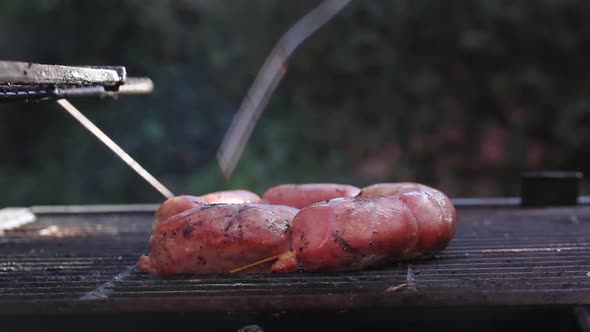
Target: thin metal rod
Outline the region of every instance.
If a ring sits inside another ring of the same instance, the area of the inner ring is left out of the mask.
[[[286,62],[290,56],[300,44],[326,23],[345,7],[352,0],[325,0],[291,27],[273,48],[259,72],[233,120],[228,131],[224,137],[220,148],[217,154],[217,158],[222,172],[226,179],[229,180],[238,162],[248,140],[252,133],[256,123],[274,91],[286,72]]]
[[[255,262],[242,266],[238,268],[232,269],[234,270],[229,271],[229,273],[235,273],[251,268],[270,261],[278,259],[282,254],[277,254],[279,255],[276,255],[259,260]]]
[[[113,141],[87,118],[74,106],[70,102],[65,99],[61,99],[56,102],[61,106],[71,115],[77,120],[88,130],[94,135],[134,170],[154,188],[167,198],[171,198],[175,195],[155,178]]]

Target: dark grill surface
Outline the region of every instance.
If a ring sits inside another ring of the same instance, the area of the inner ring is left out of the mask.
[[[304,273],[257,275],[153,277],[137,270],[134,266],[139,256],[146,253],[151,227],[151,213],[113,213],[39,214],[36,222],[5,232],[0,238],[0,311],[4,313],[44,312],[49,313],[87,312],[204,311],[235,312],[253,310],[324,309],[346,309],[375,307],[439,307],[481,305],[557,305],[590,304],[590,206],[535,209],[466,207],[458,209],[459,227],[453,243],[437,257],[396,265],[381,269],[342,273]]]

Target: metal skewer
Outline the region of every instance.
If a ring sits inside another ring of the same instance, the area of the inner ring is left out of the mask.
[[[343,9],[351,0],[325,0],[290,28],[274,47],[259,72],[233,120],[228,131],[224,137],[220,148],[217,154],[217,158],[222,172],[226,179],[230,178],[235,168],[258,119],[276,87],[286,72],[286,63],[289,57],[301,43]]]
[[[174,194],[169,190],[146,170],[122,149],[87,118],[74,106],[70,102],[65,99],[61,99],[56,102],[85,127],[89,131],[94,135],[134,170],[144,179],[157,190],[166,198],[173,198]]]

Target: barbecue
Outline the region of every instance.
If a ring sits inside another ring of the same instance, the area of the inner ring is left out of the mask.
[[[590,305],[590,198],[580,197],[577,206],[521,207],[519,198],[491,199],[454,199],[459,218],[457,233],[448,248],[434,258],[401,263],[385,268],[353,272],[191,276],[155,277],[139,271],[135,266],[138,256],[147,252],[147,240],[151,233],[152,218],[157,206],[147,205],[127,206],[33,207],[22,210],[3,210],[0,219],[5,227],[0,242],[1,265],[0,270],[0,311],[6,316],[18,317],[34,313],[52,317],[98,315],[129,314],[195,312],[195,317],[209,312],[217,323],[235,330],[247,321],[269,326],[290,325],[300,317],[299,326],[306,326],[301,311],[310,311],[312,316],[324,311],[329,316],[343,312],[357,313],[369,310],[378,318],[372,324],[387,326],[388,319],[406,321],[411,318],[403,313],[417,308],[422,312],[433,312],[433,323],[441,312],[457,319],[466,307],[475,312],[471,319],[488,319],[491,311],[501,318],[512,310],[519,313],[509,317],[517,324],[536,326],[531,317],[547,326],[577,326],[576,318],[588,319],[583,305]],[[489,313],[484,315],[477,308]]]
[[[153,85],[149,78],[129,77],[124,66],[81,66],[51,65],[13,61],[0,61],[0,103],[57,101],[61,106],[174,205],[169,210],[157,205],[38,206],[0,208],[0,326],[7,330],[86,329],[100,331],[114,328],[150,331],[191,327],[199,330],[226,331],[288,331],[363,330],[384,331],[399,328],[414,330],[493,331],[590,331],[590,197],[580,196],[579,185],[583,174],[576,172],[544,172],[523,174],[520,197],[496,198],[452,198],[458,220],[456,230],[443,235],[445,243],[428,255],[418,252],[402,260],[382,266],[362,265],[362,269],[335,271],[292,271],[288,262],[296,260],[295,253],[280,242],[272,253],[263,247],[261,256],[236,250],[233,256],[249,262],[264,256],[268,258],[223,273],[196,275],[182,269],[168,275],[151,275],[146,255],[150,253],[149,241],[158,226],[184,209],[228,198],[219,192],[204,196],[176,196],[135,161],[66,99],[83,98],[118,98],[125,95],[152,93]],[[283,75],[286,60],[299,43],[341,10],[350,1],[328,0],[314,10],[285,35],[270,55],[240,108],[217,156],[223,175],[230,177],[258,117]],[[350,186],[344,189],[349,199],[368,200],[371,194]],[[269,267],[277,258],[280,263],[276,270],[289,273],[256,273],[260,267]],[[254,207],[260,198],[256,193],[241,191],[236,197],[249,196]],[[311,202],[307,192],[298,197],[302,208]],[[282,197],[264,193],[263,199],[280,201]],[[237,273],[252,268],[248,274]]]

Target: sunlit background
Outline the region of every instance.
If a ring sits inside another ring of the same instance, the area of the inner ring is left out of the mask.
[[[437,1],[431,0],[355,1],[295,52],[285,76],[261,118],[231,181],[224,181],[214,156],[235,112],[271,48],[285,31],[320,1],[141,0],[93,1],[56,0],[0,1],[0,6],[0,59],[71,65],[125,65],[130,76],[149,76],[155,83],[155,93],[145,96],[126,96],[118,100],[100,99],[71,100],[74,104],[176,194],[197,194],[229,188],[246,188],[260,193],[269,186],[289,182],[340,182],[361,186],[382,181],[419,181],[441,189],[451,196],[501,196],[518,194],[520,173],[526,170],[589,170],[590,161],[590,2],[582,0],[553,1]],[[0,105],[0,206],[43,204],[76,204],[160,202],[163,198],[54,103]]]

